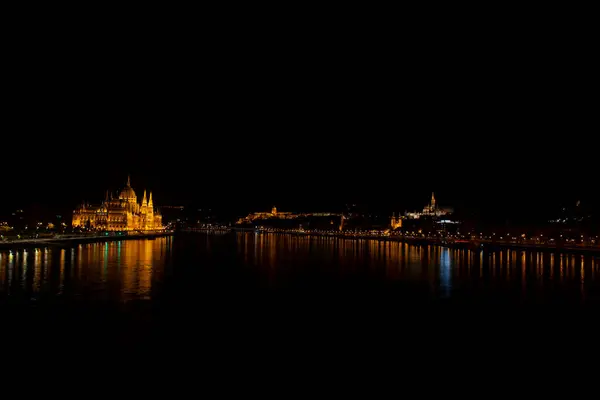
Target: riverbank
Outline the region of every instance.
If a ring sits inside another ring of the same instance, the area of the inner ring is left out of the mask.
[[[430,245],[462,249],[475,250],[484,249],[487,251],[498,251],[503,249],[520,250],[530,250],[546,252],[581,254],[600,254],[600,246],[584,246],[554,245],[543,243],[538,244],[526,243],[515,243],[498,241],[464,240],[458,241],[450,239],[438,238],[416,237],[393,235],[364,234],[356,233],[324,232],[298,231],[274,231],[258,230],[243,228],[229,228],[234,232],[256,232],[256,234],[281,234],[298,236],[319,237],[330,237],[342,239],[354,239],[398,242],[421,246],[426,246]],[[209,230],[195,230],[195,232],[212,232]]]
[[[85,243],[106,242],[128,240],[151,239],[159,237],[169,236],[173,235],[173,231],[163,231],[159,232],[128,234],[111,234],[103,233],[95,235],[68,235],[49,238],[25,239],[0,242],[0,250],[15,250],[39,247],[55,247],[66,248]]]

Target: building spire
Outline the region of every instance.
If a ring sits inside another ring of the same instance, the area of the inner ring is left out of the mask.
[[[145,189],[143,193],[142,206],[146,206],[147,204],[146,195],[146,191]]]
[[[128,173],[127,182],[127,186],[129,187],[131,186],[130,181],[130,176]]]
[[[148,206],[151,207],[153,206],[152,196],[152,192],[151,191],[149,195]]]

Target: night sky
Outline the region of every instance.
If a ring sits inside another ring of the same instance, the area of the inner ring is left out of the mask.
[[[107,189],[119,190],[131,173],[132,185],[138,192],[152,188],[157,205],[205,205],[241,214],[277,205],[280,210],[341,210],[346,203],[360,203],[383,212],[422,208],[434,190],[441,205],[508,215],[542,214],[578,200],[600,205],[596,192],[599,181],[597,155],[597,75],[584,44],[563,40],[527,40],[518,36],[479,37],[418,32],[393,38],[332,30],[282,32],[265,29],[242,33],[223,29],[187,37],[183,33],[142,35],[135,30],[83,38],[70,34],[61,41],[41,37],[15,49],[5,93],[2,156],[1,204],[3,209],[34,204],[71,209],[82,200],[99,202]]]

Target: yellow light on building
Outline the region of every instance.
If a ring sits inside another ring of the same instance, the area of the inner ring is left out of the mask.
[[[78,209],[73,212],[73,217],[72,226],[77,227],[111,231],[152,231],[164,229],[162,222],[162,215],[154,208],[151,191],[147,200],[145,190],[141,203],[137,203],[137,196],[130,184],[130,178],[116,200],[107,194],[105,199],[98,207],[83,203]]]

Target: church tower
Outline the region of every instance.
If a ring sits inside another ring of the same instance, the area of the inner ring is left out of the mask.
[[[436,209],[436,202],[434,194],[434,192],[432,192],[431,203],[431,209],[432,211]]]
[[[141,206],[141,212],[144,213],[146,212],[147,205],[146,194],[146,190],[144,190],[143,195]]]
[[[140,227],[143,231],[148,229],[147,210],[146,189],[145,191],[144,189],[143,196],[140,208]]]
[[[149,230],[155,229],[154,224],[155,223],[154,218],[154,212],[152,196],[152,192],[150,192],[146,210],[146,229],[151,229]]]
[[[402,226],[402,220],[400,216],[399,215],[396,219],[395,212],[394,212],[391,218],[390,225],[392,230],[403,227]]]

